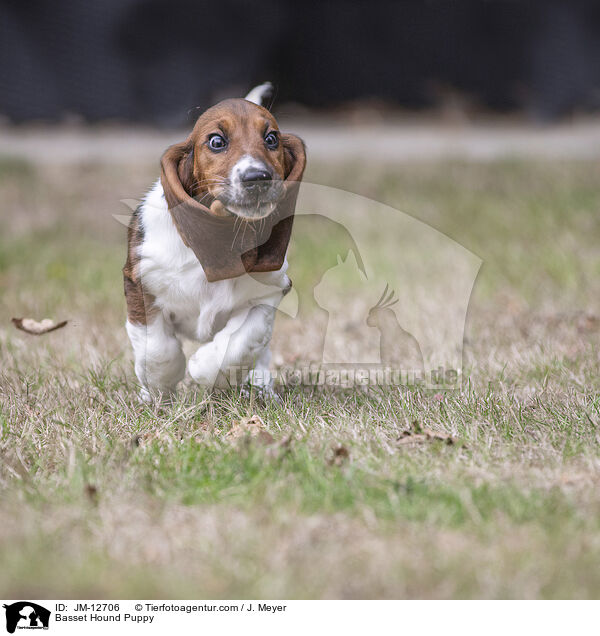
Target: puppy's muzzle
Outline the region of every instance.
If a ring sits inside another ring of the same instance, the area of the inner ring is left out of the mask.
[[[266,216],[272,212],[284,191],[283,181],[272,173],[269,167],[262,162],[253,161],[248,165],[234,168],[229,185],[220,193],[219,198],[225,207],[231,212],[243,217],[257,219]]]

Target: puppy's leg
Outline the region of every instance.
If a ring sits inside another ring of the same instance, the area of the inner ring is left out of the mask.
[[[153,317],[152,321],[149,325],[135,324],[127,321],[126,328],[134,351],[135,371],[142,388],[139,396],[145,401],[150,401],[156,396],[167,397],[175,392],[176,386],[185,374],[186,362],[179,339],[175,336],[172,326],[167,323],[161,313]]]
[[[209,387],[225,388],[235,381],[242,369],[254,369],[258,363],[268,368],[268,348],[271,337],[276,309],[275,303],[247,307],[233,314],[223,329],[217,333],[212,341],[200,347],[189,360],[188,368],[193,379],[200,384]],[[277,303],[282,298],[280,294]]]
[[[270,369],[271,353],[269,344],[260,353],[253,367],[248,373],[245,379],[246,391],[255,390],[257,395],[264,399],[273,399],[281,404],[279,396],[274,392],[273,388],[274,380],[273,375]]]

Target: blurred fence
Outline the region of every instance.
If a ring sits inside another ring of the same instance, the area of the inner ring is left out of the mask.
[[[103,0],[94,4],[73,0],[1,0],[0,5],[0,114],[15,122],[34,119],[59,120],[72,113],[91,121],[113,118],[171,125],[187,122],[190,108],[205,106],[223,96],[240,94],[251,84],[271,78],[278,87],[277,103],[293,101],[311,107],[331,107],[351,100],[376,99],[395,105],[418,109],[438,104],[450,94],[460,94],[481,108],[500,110],[521,109],[538,118],[550,119],[572,111],[595,109],[600,103],[600,3],[591,0],[559,1],[410,0],[394,2],[388,0],[309,2],[286,0],[239,1],[149,0]]]

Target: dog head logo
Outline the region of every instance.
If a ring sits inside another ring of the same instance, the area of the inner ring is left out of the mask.
[[[48,629],[51,612],[42,606],[29,601],[21,601],[8,605],[4,604],[6,615],[6,628],[9,633],[14,633],[17,628],[22,629]]]

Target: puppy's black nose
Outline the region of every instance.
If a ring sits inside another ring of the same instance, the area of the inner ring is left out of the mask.
[[[268,171],[264,169],[256,168],[251,167],[244,171],[241,176],[240,179],[244,187],[250,188],[258,184],[257,182],[269,181],[272,179],[272,175]]]

